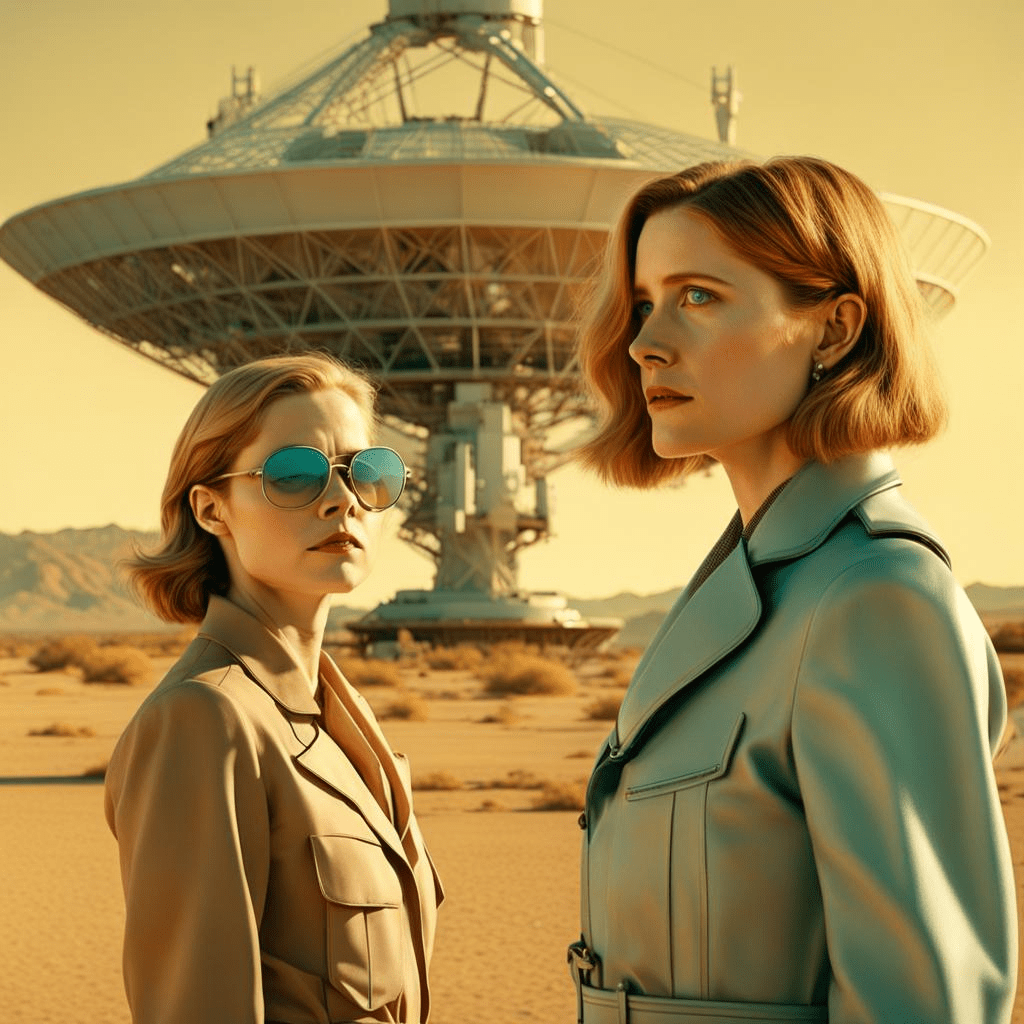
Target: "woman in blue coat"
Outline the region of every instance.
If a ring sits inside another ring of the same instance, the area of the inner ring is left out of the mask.
[[[856,177],[820,159],[788,158],[761,163],[705,164],[647,184],[630,200],[617,226],[581,337],[581,366],[605,416],[582,458],[612,483],[645,488],[720,463],[729,477],[739,510],[668,616],[637,669],[591,778],[583,817],[582,937],[569,948],[580,1018],[586,1024],[729,1024],[737,1022],[829,1021],[833,1024],[1008,1024],[1017,974],[1017,926],[1011,858],[991,762],[1007,717],[999,665],[983,626],[954,578],[942,543],[903,498],[887,448],[928,441],[943,425],[946,410],[922,330],[923,308],[897,235],[875,195]]]

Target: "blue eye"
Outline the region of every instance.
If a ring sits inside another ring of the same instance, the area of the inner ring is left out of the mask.
[[[654,307],[652,302],[648,300],[642,300],[634,303],[634,313],[642,320],[648,318],[653,312]]]
[[[704,305],[712,301],[714,297],[711,293],[703,289],[695,287],[690,287],[685,290],[683,297],[686,304],[693,305]]]

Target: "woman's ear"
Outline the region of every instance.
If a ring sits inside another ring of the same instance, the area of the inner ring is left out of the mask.
[[[866,320],[867,311],[865,302],[860,296],[853,293],[846,293],[831,302],[827,308],[822,337],[813,353],[815,360],[823,364],[826,370],[831,369],[853,348],[859,338]]]
[[[228,528],[221,517],[221,496],[215,491],[201,484],[196,484],[189,490],[189,501],[193,515],[198,526],[205,531],[216,536],[225,536],[229,534]]]

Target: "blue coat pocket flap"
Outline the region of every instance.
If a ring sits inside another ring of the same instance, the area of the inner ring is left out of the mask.
[[[704,764],[671,777],[628,787],[625,791],[626,800],[634,800],[647,798],[709,782],[724,775],[728,770],[730,761],[742,731],[745,720],[745,713],[740,712],[720,754],[713,762]]]

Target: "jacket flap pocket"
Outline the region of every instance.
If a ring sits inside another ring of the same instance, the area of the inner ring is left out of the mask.
[[[625,796],[627,800],[643,799],[713,781],[726,773],[734,750],[738,742],[745,720],[745,713],[740,712],[719,756],[712,762],[668,778],[632,786],[626,789]]]
[[[343,835],[310,836],[320,889],[326,901],[352,907],[398,907],[402,905],[402,893],[400,880],[386,857],[380,844],[368,838]]]

